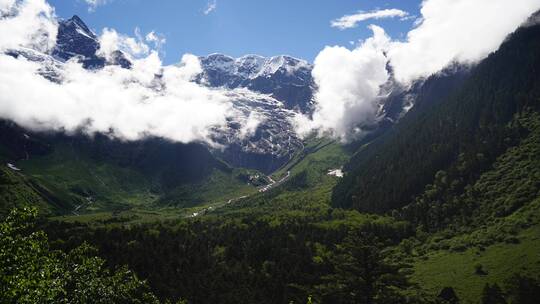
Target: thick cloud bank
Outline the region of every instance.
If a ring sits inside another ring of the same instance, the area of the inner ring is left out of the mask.
[[[300,134],[305,134],[314,129],[319,131],[321,135],[328,135],[342,137],[353,135],[360,131],[354,128],[359,122],[368,122],[374,118],[377,110],[375,102],[379,92],[379,87],[387,81],[389,77],[386,68],[387,60],[383,51],[388,47],[389,39],[385,34],[383,28],[371,26],[374,35],[359,46],[353,50],[338,46],[326,47],[316,58],[312,74],[318,88],[314,97],[317,103],[313,118],[309,119],[304,116],[297,116],[297,129]]]
[[[388,41],[381,43],[385,35],[382,29],[372,26],[374,36],[352,50],[337,46],[327,47],[319,53],[316,59],[313,74],[318,90],[315,95],[316,111],[311,119],[301,116],[296,119],[297,128],[302,135],[314,129],[320,134],[331,134],[345,141],[358,134],[354,127],[374,121],[376,114],[375,109],[379,102],[379,89],[387,78],[387,65],[392,67],[396,81],[406,85],[417,79],[429,76],[438,72],[453,62],[464,63],[474,63],[496,50],[508,35],[512,32],[540,7],[540,0],[521,0],[517,1],[499,0],[423,0],[421,10],[421,18],[415,23],[416,27],[409,32],[405,41]],[[341,28],[351,27],[363,18],[352,20],[349,15],[338,19],[343,21]]]
[[[406,41],[393,43],[389,50],[389,55],[396,77],[399,81],[406,82],[438,72],[453,61],[464,63],[471,63],[482,59],[498,48],[505,38],[529,17],[533,13],[540,8],[540,0],[521,0],[517,1],[501,0],[425,0],[421,9],[421,22],[418,27],[408,33]]]
[[[54,19],[54,12],[50,6],[43,0],[30,1],[0,0],[0,50],[4,50],[23,46],[32,48],[37,50],[44,51],[54,46],[57,32],[57,25]]]
[[[123,50],[133,63],[131,69],[124,69],[118,66],[110,65],[98,70],[87,70],[74,60],[61,64],[43,53],[33,52],[38,56],[43,56],[44,61],[30,61],[21,56],[16,58],[4,54],[8,50],[26,50],[31,49],[46,52],[54,46],[57,28],[53,9],[43,0],[32,0],[18,1],[0,0],[0,111],[0,118],[13,120],[24,127],[36,130],[54,130],[68,132],[83,132],[89,134],[100,132],[125,140],[135,140],[147,136],[157,136],[180,142],[203,141],[213,145],[212,130],[225,126],[229,117],[241,114],[236,112],[224,91],[208,89],[192,81],[202,71],[198,58],[192,55],[184,55],[178,65],[163,66],[157,52],[144,43],[161,41],[154,32],[144,37],[132,38],[120,35],[113,30],[105,29],[100,38],[101,45],[100,54],[106,57],[116,50]],[[59,81],[53,82],[43,77],[44,70],[53,72]],[[241,118],[252,128],[255,121]]]

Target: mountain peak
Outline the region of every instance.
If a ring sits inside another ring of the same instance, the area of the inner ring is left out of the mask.
[[[210,60],[221,60],[230,61],[234,61],[234,58],[230,56],[220,53],[213,53],[202,58],[206,58]]]
[[[68,60],[76,56],[82,56],[84,59],[85,67],[99,67],[103,66],[103,59],[97,58],[96,53],[99,48],[99,43],[97,37],[77,15],[74,15],[73,17],[67,20],[63,20],[59,22],[56,45],[55,49],[53,51],[53,56],[62,60]]]
[[[84,23],[81,18],[77,15],[76,14],[74,15],[69,19],[67,20],[70,21],[71,21],[79,23],[84,24]]]
[[[73,27],[73,28],[82,30],[83,31],[78,31],[79,33],[84,34],[94,39],[96,38],[96,35],[88,27],[81,18],[77,15],[73,15],[71,18],[63,22],[61,22],[61,24],[67,27]]]

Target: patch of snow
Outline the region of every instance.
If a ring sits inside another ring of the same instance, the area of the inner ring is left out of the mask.
[[[10,163],[7,163],[7,167],[15,171],[22,171],[14,165]]]
[[[341,170],[343,169],[332,169],[328,170],[327,176],[328,175],[333,176],[339,177],[337,178],[342,178],[344,175],[343,171]]]
[[[409,94],[409,95],[406,96],[405,99],[403,107],[403,111],[402,115],[406,114],[414,105],[414,97]]]
[[[79,33],[94,40],[95,40],[96,36],[94,32],[88,28],[84,22],[77,16],[75,16],[69,20],[67,20],[66,24],[69,25],[74,26],[78,33]]]
[[[310,64],[307,61],[284,55],[272,57],[268,59],[264,67],[261,71],[258,76],[267,76],[275,74],[279,69],[284,69],[287,74],[290,75],[294,74],[297,71],[302,68],[310,68]]]
[[[95,40],[94,37],[92,37],[84,30],[78,26],[77,26],[76,30],[79,34],[84,36],[90,39]]]
[[[262,75],[269,75],[274,74],[285,64],[285,60],[283,56],[274,56],[276,57],[271,57],[266,63],[264,67],[261,72]]]

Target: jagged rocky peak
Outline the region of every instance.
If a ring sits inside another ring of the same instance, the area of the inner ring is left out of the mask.
[[[82,34],[85,35],[89,36],[91,38],[96,39],[96,36],[94,32],[88,28],[88,27],[82,20],[79,16],[75,15],[69,19],[65,21],[61,22],[61,24],[63,24],[65,28],[73,29]]]
[[[131,63],[126,57],[124,53],[118,50],[114,52],[109,60],[99,55],[98,52],[100,45],[98,38],[94,32],[75,14],[72,18],[65,20],[61,20],[59,23],[56,45],[52,53],[53,56],[63,61],[68,60],[74,57],[78,57],[83,64],[85,68],[98,69],[106,65],[118,65],[124,68],[131,68]]]
[[[270,172],[278,168],[290,158],[301,146],[301,142],[296,136],[290,122],[293,112],[283,107],[283,103],[265,94],[261,94],[246,88],[249,84],[250,75],[254,77],[261,70],[268,59],[264,57],[255,55],[249,55],[238,59],[219,54],[214,54],[200,59],[207,72],[214,71],[215,80],[222,77],[228,81],[236,77],[238,89],[229,92],[233,105],[234,110],[238,115],[231,119],[230,124],[222,129],[215,130],[215,141],[221,143],[228,148],[223,151],[215,151],[222,154],[223,159],[236,166],[255,168],[265,172]],[[77,60],[89,69],[100,69],[106,65],[113,64],[129,68],[131,63],[121,51],[117,50],[105,58],[99,54],[99,39],[78,16],[72,18],[59,21],[59,28],[57,36],[57,43],[53,51],[49,53],[44,53],[31,49],[20,48],[6,53],[14,57],[21,56],[41,64],[40,74],[51,81],[62,83],[62,70],[67,60]],[[258,123],[257,128],[247,133],[239,127],[250,117],[256,117]],[[277,81],[277,87],[286,86],[286,82]],[[248,79],[241,88],[240,82]]]
[[[61,59],[66,60],[70,59],[75,56],[81,56],[89,58],[95,56],[99,48],[99,43],[96,36],[77,15],[67,20],[63,20],[59,22],[57,38],[57,44],[53,53],[53,54]]]

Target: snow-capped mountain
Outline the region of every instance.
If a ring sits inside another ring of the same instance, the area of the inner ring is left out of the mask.
[[[200,57],[201,64],[204,72],[201,76],[201,82],[213,87],[240,88],[246,88],[259,93],[268,94],[277,99],[283,102],[285,107],[289,109],[294,109],[303,112],[308,112],[311,106],[313,82],[311,74],[313,66],[306,61],[288,56],[283,55],[268,58],[257,55],[248,55],[238,58],[234,58],[221,54],[213,54],[208,56]]]
[[[106,65],[118,65],[124,68],[131,68],[131,63],[121,51],[115,51],[108,60],[98,53],[100,46],[98,38],[94,32],[88,28],[86,24],[76,15],[71,18],[66,20],[59,20],[55,48],[49,53],[44,53],[37,50],[26,48],[19,48],[15,50],[8,50],[8,54],[15,57],[22,56],[31,61],[43,62],[45,68],[53,69],[53,67],[73,58],[77,58],[83,65],[87,69],[98,69],[102,68]]]
[[[61,20],[59,23],[56,45],[52,52],[52,56],[58,60],[65,61],[75,57],[79,58],[85,68],[92,69],[98,69],[110,64],[113,65],[119,65],[124,68],[131,68],[131,63],[121,51],[115,51],[108,61],[97,53],[100,47],[98,38],[94,32],[88,28],[86,24],[76,15],[67,20]]]
[[[295,114],[291,108],[299,109],[310,101],[311,66],[305,61],[286,56],[268,58],[252,55],[243,57],[237,60],[223,55],[215,55],[201,58],[203,73],[198,81],[210,87],[226,87],[235,112],[234,118],[230,118],[226,127],[213,129],[213,140],[222,145],[213,152],[234,166],[254,168],[266,172],[271,172],[287,162],[302,145],[291,124],[290,120]],[[41,64],[40,74],[51,81],[62,82],[62,65],[68,60],[76,59],[87,69],[100,69],[107,65],[118,65],[129,70],[132,64],[121,51],[117,51],[107,60],[99,54],[100,43],[97,37],[78,16],[74,16],[70,19],[59,21],[56,47],[48,54],[33,49],[23,48],[7,51],[10,56],[17,57],[21,56]],[[306,91],[307,98],[297,100],[292,98],[295,94],[283,95],[284,91],[298,89]],[[246,126],[254,129],[246,131]],[[155,79],[159,83],[159,76]]]
[[[311,111],[311,106],[313,82],[311,72],[313,67],[307,61],[283,55],[268,58],[257,55],[247,55],[239,58],[235,58],[221,54],[213,54],[205,57],[199,57],[203,71],[199,79],[200,83],[213,87],[221,87],[230,89],[233,97],[235,108],[243,112],[245,117],[251,115],[258,119],[260,123],[252,135],[246,137],[239,133],[237,122],[230,122],[228,130],[220,130],[219,135],[216,141],[224,144],[227,148],[219,154],[232,165],[255,168],[265,172],[271,172],[287,162],[302,146],[302,142],[298,137],[290,121],[294,114],[300,112],[305,113]]]
[[[313,66],[306,61],[288,56],[263,57],[258,55],[247,55],[239,58],[235,58],[221,54],[199,57],[202,71],[197,80],[200,84],[214,88],[227,89],[235,112],[239,115],[231,115],[226,127],[213,129],[213,140],[222,146],[213,151],[232,165],[258,169],[264,172],[271,172],[283,165],[299,150],[303,147],[291,123],[291,118],[298,113],[310,114],[313,109],[312,101],[314,84],[311,73]],[[13,57],[22,56],[30,60],[42,63],[41,75],[52,81],[62,82],[59,71],[64,62],[76,58],[86,69],[100,69],[107,65],[118,65],[129,70],[132,64],[121,51],[116,51],[107,59],[99,54],[100,43],[97,37],[79,17],[74,16],[70,19],[59,21],[56,47],[48,54],[30,49],[23,48],[7,51]],[[381,101],[378,123],[373,126],[365,126],[366,131],[377,134],[397,121],[416,101],[424,88],[422,82],[410,88],[402,88],[390,82],[387,89],[388,97]]]

